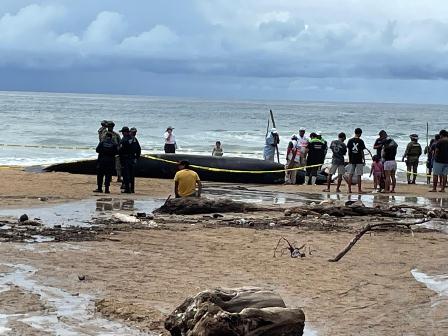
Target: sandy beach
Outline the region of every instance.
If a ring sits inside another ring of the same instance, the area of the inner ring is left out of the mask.
[[[4,242],[0,244],[0,273],[12,272],[12,265],[28,265],[36,270],[32,278],[40,284],[60,289],[74,295],[88,294],[94,297],[98,316],[113,320],[144,332],[162,332],[164,317],[187,297],[207,288],[224,287],[256,286],[279,291],[289,307],[303,307],[308,327],[315,331],[315,335],[444,335],[448,327],[448,300],[416,280],[410,271],[414,270],[431,275],[447,274],[447,235],[440,232],[398,230],[377,232],[366,235],[339,263],[329,263],[328,259],[335,256],[362,226],[368,222],[368,217],[341,221],[341,227],[330,231],[305,227],[281,227],[261,230],[205,224],[202,216],[166,216],[156,229],[141,229],[115,233],[112,237],[90,241],[31,244]],[[0,203],[2,209],[26,208],[72,201],[98,198],[91,191],[95,186],[95,177],[57,173],[30,173],[15,169],[1,169],[0,179],[4,181]],[[15,314],[44,311],[50,304],[25,288],[15,286],[0,292],[1,307],[0,314]],[[171,180],[138,179],[135,199],[146,197],[165,199],[172,191]],[[293,259],[286,255],[273,257],[274,248],[281,236],[299,244],[307,244],[313,253],[301,259]],[[321,186],[249,186],[252,191],[292,194],[296,192],[323,195]],[[426,185],[400,185],[395,196],[410,199],[429,197],[445,198],[446,194],[432,195]],[[37,335],[46,334],[15,318],[11,318],[5,327],[19,335]],[[250,219],[255,216],[267,218],[274,215],[267,212],[259,214],[230,214],[225,216]],[[116,185],[112,189],[113,198],[123,198]],[[85,276],[85,280],[79,281],[79,274]],[[366,192],[372,186],[366,183]]]

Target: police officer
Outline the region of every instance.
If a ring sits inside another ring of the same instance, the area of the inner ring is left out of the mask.
[[[107,130],[107,126],[108,122],[107,120],[103,120],[102,122],[101,120],[101,126],[98,130],[98,135],[100,143],[104,138],[104,132],[108,131]]]
[[[128,127],[124,126],[120,132],[124,135],[120,142],[119,153],[122,170],[123,180],[123,193],[130,193],[134,190],[131,190],[131,183],[134,179],[134,175],[135,165],[138,159],[139,154],[136,145]]]
[[[105,178],[104,184],[105,188],[105,193],[110,193],[110,185],[115,164],[115,157],[118,153],[118,145],[113,142],[112,137],[112,133],[107,132],[105,136],[104,140],[99,143],[96,149],[97,154],[98,152],[97,169],[97,188],[94,192],[102,193],[103,179]]]
[[[116,132],[114,131],[115,123],[112,121],[107,121],[107,130],[104,130],[102,134],[104,136],[100,139],[103,140],[106,133],[108,132],[112,134],[112,141],[118,146],[119,146],[121,139],[120,135]],[[118,156],[117,155],[115,162],[115,167],[117,174],[117,182],[122,182],[122,177],[121,166],[120,161]]]
[[[134,126],[130,129],[130,133],[132,140],[132,142],[133,150],[135,154],[135,163],[131,172],[130,179],[130,189],[131,193],[135,193],[135,169],[137,162],[141,155],[141,147],[137,138],[136,139],[137,130]]]

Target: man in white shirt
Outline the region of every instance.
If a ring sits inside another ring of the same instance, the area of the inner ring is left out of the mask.
[[[175,153],[176,149],[176,141],[175,136],[173,133],[174,128],[170,126],[166,129],[166,131],[164,135],[165,143],[164,147],[165,153]]]

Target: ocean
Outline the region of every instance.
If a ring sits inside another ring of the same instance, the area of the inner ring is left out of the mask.
[[[174,126],[179,152],[209,155],[216,140],[221,140],[226,156],[238,156],[262,158],[269,109],[273,110],[281,140],[281,153],[283,161],[286,146],[291,135],[298,132],[299,127],[306,127],[308,135],[311,131],[320,131],[329,142],[337,137],[338,132],[344,131],[350,137],[356,127],[362,127],[365,144],[371,149],[380,129],[385,129],[399,144],[399,159],[403,153],[411,133],[418,133],[423,148],[426,144],[426,125],[428,121],[431,136],[447,126],[448,105],[415,105],[380,103],[344,103],[322,102],[219,100],[188,98],[77,94],[15,92],[0,92],[0,122],[3,126],[3,135],[0,143],[0,165],[17,165],[21,166],[40,165],[97,157],[94,149],[98,141],[97,130],[102,119],[115,121],[117,132],[122,126],[137,127],[139,140],[146,153],[159,153],[163,151],[163,134],[167,126]],[[24,145],[86,147],[91,149],[65,149],[21,147],[6,147],[1,145]],[[426,172],[422,164],[418,171]]]

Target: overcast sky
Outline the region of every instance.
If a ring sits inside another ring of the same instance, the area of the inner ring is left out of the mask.
[[[448,2],[443,0],[201,0],[0,0],[0,90],[20,90],[135,94],[181,96],[310,100],[323,100],[448,103]]]

